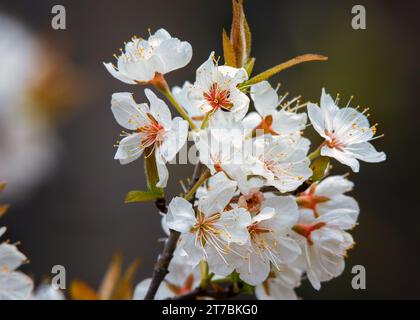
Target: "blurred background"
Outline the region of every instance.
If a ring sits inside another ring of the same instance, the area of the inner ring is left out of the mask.
[[[110,108],[111,93],[119,91],[133,91],[138,101],[144,100],[143,88],[125,85],[108,74],[101,62],[113,61],[112,55],[133,35],[147,36],[148,29],[166,28],[171,34],[192,44],[194,52],[190,65],[167,75],[169,85],[182,85],[184,80],[194,81],[195,70],[214,49],[221,56],[221,32],[223,27],[229,29],[231,20],[231,3],[227,0],[200,1],[192,0],[155,1],[147,0],[94,1],[60,1],[67,11],[67,30],[52,30],[51,25],[53,1],[0,1],[0,180],[9,181],[7,192],[0,198],[0,203],[8,202],[12,207],[0,222],[8,228],[7,238],[22,242],[21,249],[31,260],[22,268],[39,282],[50,272],[53,265],[60,264],[66,267],[68,279],[80,278],[97,287],[115,251],[121,250],[127,264],[138,256],[142,260],[135,282],[151,275],[153,264],[162,247],[160,217],[152,203],[124,205],[124,197],[128,190],[145,188],[145,179],[141,160],[123,167],[113,159],[115,142],[121,129],[114,120]],[[305,299],[335,298],[420,298],[420,215],[417,158],[419,154],[416,130],[419,124],[419,58],[420,6],[414,1],[267,1],[245,0],[245,8],[253,38],[252,56],[257,57],[255,71],[260,71],[300,54],[317,53],[329,56],[329,61],[303,64],[282,73],[271,82],[281,82],[280,92],[288,91],[292,96],[301,94],[304,100],[318,101],[322,86],[334,95],[339,91],[344,103],[354,94],[354,104],[371,107],[371,123],[379,122],[379,133],[385,133],[385,137],[376,141],[377,148],[387,153],[388,161],[378,164],[362,163],[360,174],[349,174],[357,186],[352,194],[361,206],[360,225],[352,232],[358,245],[350,253],[344,275],[324,284],[320,292],[315,292],[306,281],[297,292]],[[171,165],[168,195],[174,195],[181,189],[177,181],[190,175],[192,167]],[[353,290],[351,286],[351,266],[364,265],[367,272],[367,290]],[[357,4],[365,5],[367,15],[367,30],[353,30],[351,8]],[[336,172],[345,173],[350,169],[335,165]],[[318,141],[310,127],[306,134]]]

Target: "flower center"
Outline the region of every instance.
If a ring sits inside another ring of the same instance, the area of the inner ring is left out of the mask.
[[[248,229],[248,231],[251,237],[252,238],[258,235],[271,232],[273,231],[271,229],[259,226],[258,223],[253,223],[247,227]]]
[[[256,132],[256,133],[260,133],[257,131],[262,130],[264,134],[279,135],[279,133],[272,128],[273,119],[273,115],[269,115],[262,119],[262,120],[260,124],[255,128]]]
[[[265,169],[269,171],[275,175],[277,175],[279,172],[279,167],[276,161],[272,160],[266,160],[265,159],[264,164]]]
[[[164,127],[155,120],[151,114],[147,114],[148,117],[150,121],[150,123],[142,127],[137,129],[136,131],[144,134],[141,145],[144,148],[148,147],[156,143],[161,144],[164,138],[164,135],[165,131]]]
[[[221,216],[221,213],[216,213],[210,216],[211,217],[206,217],[202,212],[198,212],[196,218],[197,220],[195,225],[191,228],[190,232],[195,234],[195,245],[203,250],[207,257],[206,246],[210,246],[214,249],[225,264],[229,264],[224,257],[231,251],[230,242],[223,240],[222,235],[227,238],[232,237],[226,229],[226,225],[220,223],[219,220]]]
[[[315,224],[297,224],[292,227],[292,230],[299,234],[300,235],[306,238],[309,245],[313,245],[313,242],[311,238],[311,233],[316,230],[320,229],[326,225],[324,222],[319,222]]]
[[[325,130],[325,135],[329,136],[328,137],[325,141],[325,144],[330,148],[335,148],[339,150],[340,151],[342,151],[344,146],[338,139],[334,131],[330,132],[327,130]]]
[[[212,235],[221,233],[220,232],[217,228],[216,229],[215,223],[220,217],[220,213],[217,213],[209,217],[206,217],[203,213],[199,212],[198,214],[197,212],[197,220],[196,224],[192,228],[191,232],[195,232],[197,235],[197,239],[200,239],[201,241],[206,240],[209,234],[213,234]]]
[[[316,186],[315,182],[314,184],[312,184],[308,191],[298,194],[296,201],[301,208],[311,209],[313,211],[315,218],[316,218],[320,217],[317,211],[317,206],[319,203],[323,203],[328,201],[330,200],[328,197],[315,195]]]
[[[264,199],[264,194],[256,188],[250,191],[249,194],[240,196],[238,201],[238,205],[246,209],[251,213],[253,214],[257,214],[260,210],[261,209],[261,205]]]
[[[221,90],[218,84],[214,82],[211,86],[209,91],[204,93],[203,94],[204,97],[211,106],[213,110],[222,109],[226,111],[231,111],[229,110],[233,107],[233,103],[229,100],[230,96],[230,91],[228,90]]]

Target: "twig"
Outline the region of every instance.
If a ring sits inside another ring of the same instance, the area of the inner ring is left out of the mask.
[[[144,300],[153,300],[158,289],[161,283],[165,277],[168,272],[168,268],[173,256],[180,234],[179,232],[170,229],[170,233],[163,250],[159,256],[154,268],[151,282]],[[193,177],[189,186],[189,190],[192,190],[197,182],[198,182],[202,171],[202,166],[200,162],[195,166]],[[194,201],[194,197],[193,195],[189,201]]]
[[[173,257],[173,252],[175,251],[178,239],[179,239],[180,233],[171,229],[169,236],[166,242],[162,253],[159,257],[156,263],[154,268],[151,282],[149,288],[145,297],[145,300],[153,300],[156,293],[161,283],[168,272],[169,264]]]
[[[155,200],[155,205],[159,211],[165,214],[167,213],[166,199],[163,197],[162,197]]]

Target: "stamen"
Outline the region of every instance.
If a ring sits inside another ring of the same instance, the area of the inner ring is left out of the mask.
[[[209,92],[204,92],[203,95],[205,99],[206,99],[213,109],[213,110],[222,109],[226,111],[230,111],[233,106],[233,103],[229,100],[230,98],[230,91],[228,90],[222,90],[219,86],[217,82],[214,82],[210,88]]]

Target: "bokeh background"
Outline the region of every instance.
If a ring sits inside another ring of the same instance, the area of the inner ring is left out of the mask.
[[[145,187],[145,180],[141,160],[123,167],[113,159],[115,150],[113,145],[120,131],[109,109],[111,93],[119,91],[133,91],[138,101],[144,100],[143,88],[125,85],[110,76],[102,65],[102,61],[111,61],[113,53],[132,35],[147,35],[148,29],[166,28],[171,34],[191,43],[194,50],[192,61],[187,67],[167,75],[170,85],[181,85],[184,80],[193,81],[196,69],[213,49],[221,55],[221,32],[223,27],[230,29],[231,7],[229,0],[198,1],[182,0],[59,1],[67,9],[67,31],[56,31],[51,28],[51,8],[57,1],[10,1],[0,0],[0,11],[18,19],[36,37],[42,40],[45,64],[36,64],[43,70],[51,64],[57,69],[43,85],[49,102],[57,89],[57,97],[43,113],[48,115],[48,133],[34,139],[52,148],[48,164],[37,163],[35,168],[48,167],[42,177],[24,176],[18,189],[10,185],[11,191],[0,199],[13,205],[0,224],[8,226],[7,239],[22,241],[21,248],[31,260],[23,269],[39,282],[49,273],[53,265],[60,264],[66,267],[68,279],[80,278],[97,287],[114,252],[120,249],[127,263],[137,257],[142,258],[136,281],[150,276],[153,264],[163,245],[157,240],[163,236],[159,217],[152,203],[124,205],[123,200],[127,191]],[[245,8],[253,36],[252,55],[257,57],[256,72],[300,54],[315,53],[327,55],[330,61],[304,64],[290,69],[273,79],[282,83],[280,91],[289,91],[291,95],[302,95],[305,100],[318,101],[322,86],[333,94],[340,92],[343,104],[354,94],[354,104],[371,107],[371,122],[379,122],[379,133],[385,133],[385,137],[376,141],[377,149],[387,151],[388,161],[378,164],[362,164],[360,174],[349,174],[356,185],[353,195],[359,201],[361,209],[360,224],[353,232],[357,245],[350,253],[344,275],[324,284],[320,292],[315,292],[306,281],[298,292],[306,299],[343,298],[371,299],[376,298],[420,298],[420,210],[418,162],[419,150],[417,131],[419,123],[419,54],[420,10],[417,1],[265,1],[247,0]],[[351,286],[351,267],[359,263],[367,269],[367,290],[353,290]],[[367,12],[367,30],[352,30],[351,25],[351,7],[363,3]],[[191,174],[191,166],[170,166],[171,173],[168,194],[176,194],[181,189],[177,181]],[[33,163],[30,152],[25,163],[17,162],[13,170],[23,171]],[[11,52],[22,44],[25,40],[10,41]],[[12,74],[10,80],[17,87],[23,85]],[[346,173],[349,169],[336,165],[336,172]],[[0,141],[8,138],[3,131]],[[13,117],[6,122],[10,125],[14,123]]]

